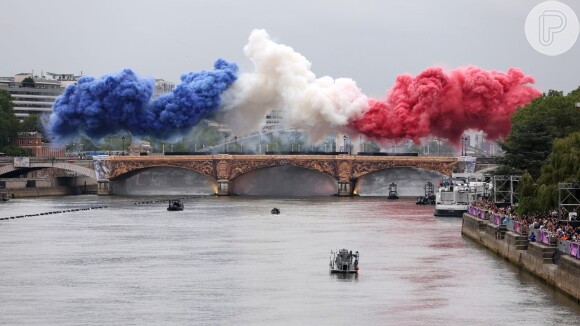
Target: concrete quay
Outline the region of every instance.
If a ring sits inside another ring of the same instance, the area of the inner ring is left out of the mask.
[[[558,251],[556,246],[550,246],[535,242],[529,242],[527,237],[518,234],[484,220],[465,213],[463,216],[462,229],[461,233],[519,267],[527,271],[541,279],[549,285],[573,298],[580,305],[580,260]]]

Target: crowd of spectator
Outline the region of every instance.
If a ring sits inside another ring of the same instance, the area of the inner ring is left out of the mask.
[[[522,224],[522,230],[525,235],[530,235],[530,229],[542,230],[546,230],[552,238],[563,240],[569,240],[575,242],[580,242],[580,226],[575,228],[569,223],[560,220],[557,212],[553,211],[543,214],[535,214],[517,215],[511,206],[498,206],[492,201],[485,199],[472,201],[471,205],[484,211],[488,216],[492,214],[499,214],[502,218],[502,224],[508,224],[511,219]]]

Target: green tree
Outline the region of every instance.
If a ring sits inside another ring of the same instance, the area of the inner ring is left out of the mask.
[[[499,144],[505,153],[499,162],[503,166],[495,173],[504,173],[508,171],[519,174],[526,169],[535,180],[539,177],[542,164],[545,163],[552,148],[552,140],[556,138],[563,138],[574,132],[580,130],[580,108],[576,107],[576,103],[580,102],[580,87],[566,95],[561,92],[552,90],[533,101],[525,107],[517,111],[512,117],[512,129],[507,139]]]
[[[40,115],[36,114],[32,114],[27,117],[24,118],[21,122],[19,126],[19,131],[24,132],[40,132],[42,133],[44,129],[41,123],[41,120]]]
[[[376,142],[368,141],[366,142],[364,142],[363,147],[361,150],[362,151],[364,147],[364,152],[369,153],[381,152],[380,151],[380,147]]]
[[[207,121],[201,121],[192,131],[189,136],[184,139],[184,142],[187,144],[186,149],[190,151],[200,150],[203,146],[213,146],[223,142],[224,134],[219,131],[216,127],[209,125]]]
[[[12,150],[10,147],[12,142],[16,137],[18,129],[17,129],[19,124],[13,110],[13,105],[11,95],[6,91],[0,90],[0,152],[3,152],[9,155]]]
[[[524,172],[520,181],[518,192],[519,194],[518,213],[521,214],[535,213],[540,211],[540,206],[537,199],[539,185],[534,182],[534,180],[528,172]]]
[[[264,142],[268,151],[272,152],[273,151],[285,151],[290,146],[285,146],[282,140],[279,136],[273,135],[272,135],[268,141]]]
[[[561,139],[556,139],[554,142],[553,149],[546,163],[542,167],[541,172],[541,176],[539,180],[539,184],[556,184],[559,182],[567,182],[580,181],[580,131],[567,136],[569,137]]]
[[[35,88],[35,82],[33,78],[31,77],[26,77],[21,83],[22,86],[24,87]]]
[[[533,212],[545,212],[558,206],[557,199],[558,183],[563,182],[575,182],[580,181],[580,132],[576,132],[563,139],[556,139],[553,145],[553,149],[546,162],[541,168],[541,174],[536,184],[530,175],[525,173],[522,177],[519,190],[520,192],[520,203],[518,208],[518,212],[523,214]]]
[[[498,160],[503,167],[504,174],[519,174],[527,170],[535,180],[539,177],[542,164],[546,161],[551,149],[553,136],[550,133],[548,125],[543,121],[532,120],[525,124],[516,124],[512,126],[512,130],[507,141],[499,143],[505,154]]]

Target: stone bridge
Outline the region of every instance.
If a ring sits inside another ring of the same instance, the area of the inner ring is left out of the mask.
[[[0,178],[6,178],[36,170],[47,168],[55,168],[74,172],[79,175],[86,176],[96,180],[96,176],[92,160],[83,160],[42,158],[30,157],[28,162],[24,165],[19,166],[14,164],[14,160],[6,158],[0,161]]]
[[[239,155],[220,154],[216,155],[168,156],[121,156],[99,157],[95,158],[95,168],[97,179],[99,183],[99,194],[109,194],[113,191],[110,185],[110,181],[123,180],[141,172],[145,169],[160,167],[172,167],[190,170],[216,180],[218,187],[216,195],[229,195],[229,183],[236,178],[246,173],[265,168],[281,166],[293,166],[317,171],[333,178],[339,182],[338,196],[347,196],[351,195],[357,180],[367,174],[386,169],[400,167],[410,167],[435,171],[447,176],[460,170],[460,160],[455,157],[397,156],[366,156],[344,155]]]

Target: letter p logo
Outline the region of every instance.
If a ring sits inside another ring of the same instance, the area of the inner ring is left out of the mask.
[[[554,41],[555,35],[564,31],[567,25],[567,20],[566,16],[563,12],[556,10],[545,10],[539,17],[539,40],[542,45],[547,46],[551,45]]]
[[[574,45],[578,37],[580,28],[577,16],[571,8],[561,2],[555,1],[546,1],[533,8],[528,15],[525,24],[525,31],[527,40],[534,49],[543,54],[551,56],[555,56],[566,52]]]

